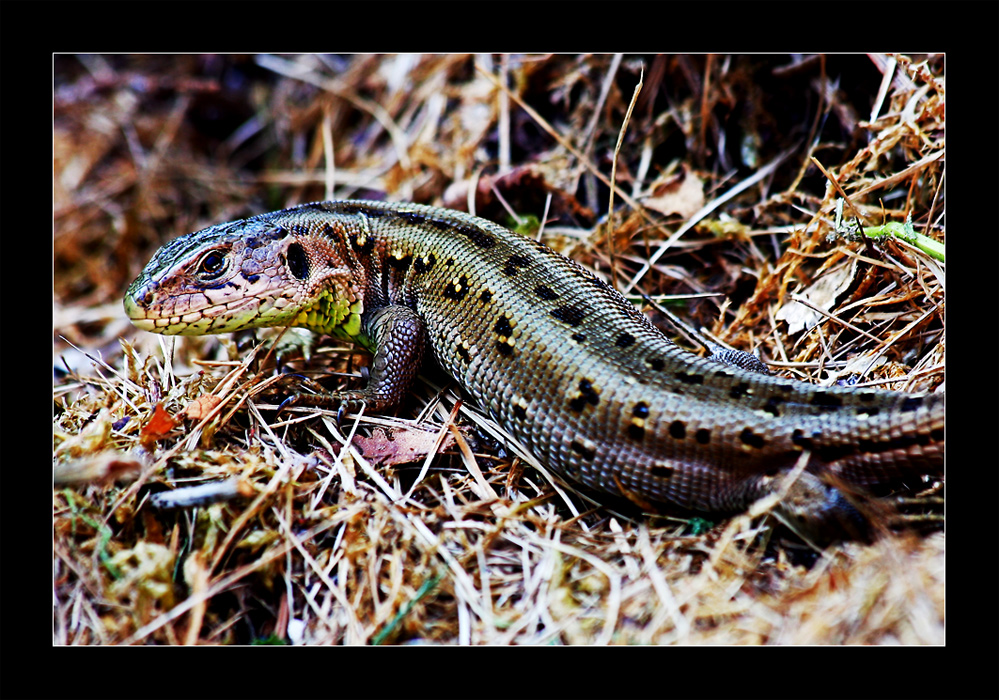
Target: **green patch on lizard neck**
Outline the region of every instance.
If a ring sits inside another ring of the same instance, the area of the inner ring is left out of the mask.
[[[348,299],[329,290],[323,290],[315,302],[300,312],[293,325],[306,328],[316,333],[331,335],[365,345],[365,339],[362,334],[361,315],[364,309],[362,300],[358,299],[352,302]]]

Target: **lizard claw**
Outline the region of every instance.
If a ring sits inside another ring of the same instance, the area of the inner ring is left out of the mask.
[[[344,417],[348,412],[366,408],[368,406],[366,399],[345,399],[340,402],[336,415],[336,419],[338,427],[342,425]]]
[[[276,415],[281,415],[282,412],[296,404],[299,397],[300,396],[296,394],[288,397],[281,402],[276,411]]]

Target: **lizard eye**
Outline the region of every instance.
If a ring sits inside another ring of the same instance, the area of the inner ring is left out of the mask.
[[[204,255],[198,264],[196,271],[198,276],[204,279],[214,279],[222,275],[228,267],[228,257],[223,251],[213,250]]]

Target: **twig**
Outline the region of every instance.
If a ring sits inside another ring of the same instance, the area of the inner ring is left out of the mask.
[[[643,85],[644,68],[643,66],[639,80],[634,89],[632,98],[620,129],[613,156],[610,183],[611,181],[608,209],[607,239],[611,264],[612,286],[617,289],[617,271],[616,258],[614,252],[614,199],[616,187],[616,172],[619,153],[635,105]]]

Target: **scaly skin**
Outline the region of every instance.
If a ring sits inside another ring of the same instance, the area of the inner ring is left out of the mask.
[[[328,395],[296,397],[293,403],[385,410],[402,401],[418,370],[425,349],[484,408],[548,467],[595,490],[707,512],[735,512],[773,490],[807,449],[809,464],[784,507],[812,532],[835,530],[856,533],[860,516],[835,483],[862,489],[912,475],[941,473],[943,461],[944,398],[850,388],[825,388],[741,368],[730,359],[700,358],[680,349],[614,290],[574,262],[533,241],[472,215],[423,205],[348,201],[311,204],[212,227],[180,238],[163,247],[127,291],[124,309],[137,327],[157,333],[197,335],[271,326],[296,326],[354,341],[375,352],[367,389]]]

